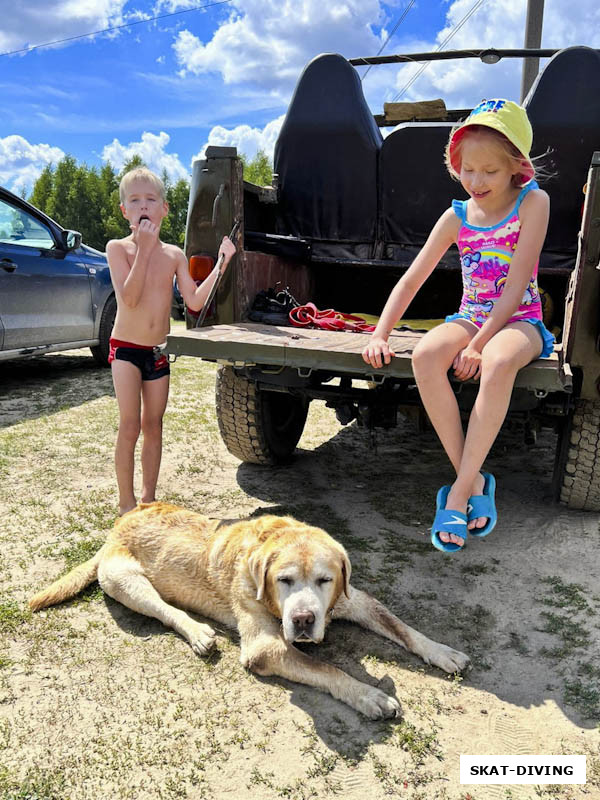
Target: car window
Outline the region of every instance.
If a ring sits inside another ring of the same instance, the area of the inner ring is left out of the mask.
[[[0,199],[0,242],[46,249],[54,247],[55,243],[50,231],[44,224],[23,210],[5,201]]]

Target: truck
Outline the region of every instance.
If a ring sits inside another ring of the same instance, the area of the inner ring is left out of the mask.
[[[221,239],[238,221],[241,243],[202,327],[196,327],[197,317],[186,311],[186,329],[170,333],[165,350],[172,356],[191,356],[217,363],[216,410],[221,436],[229,451],[244,462],[273,465],[291,460],[305,425],[310,401],[325,401],[343,425],[354,422],[371,430],[393,428],[401,414],[423,423],[424,415],[411,368],[411,354],[424,330],[458,308],[462,287],[457,249],[449,250],[406,313],[405,325],[389,338],[396,355],[389,364],[376,371],[362,360],[366,334],[250,320],[256,295],[283,291],[302,304],[356,314],[379,315],[394,284],[412,262],[438,217],[463,190],[446,172],[442,154],[452,127],[471,109],[446,110],[444,102],[400,104],[384,115],[374,115],[367,106],[355,64],[335,53],[313,58],[300,76],[275,146],[273,184],[264,188],[244,181],[242,163],[234,147],[209,147],[193,168],[185,246],[191,270],[217,252]],[[526,442],[533,442],[539,430],[549,427],[557,433],[553,481],[554,497],[574,509],[600,511],[600,52],[579,45],[554,52],[523,101],[534,130],[532,154],[545,154],[546,190],[550,196],[550,221],[540,260],[538,279],[546,323],[558,340],[550,358],[536,360],[518,372],[507,417],[521,425]],[[469,412],[478,384],[453,382],[461,411]],[[495,59],[525,51],[493,51]],[[381,132],[386,125],[394,128],[386,137]]]

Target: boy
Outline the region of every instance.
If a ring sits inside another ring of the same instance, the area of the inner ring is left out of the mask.
[[[162,449],[162,421],[168,395],[170,369],[167,358],[158,349],[169,331],[173,283],[175,274],[184,301],[190,309],[197,311],[202,308],[218,275],[217,267],[198,288],[190,275],[184,253],[176,246],[163,243],[159,238],[160,226],[168,211],[163,183],[160,178],[145,168],[136,168],[125,174],[120,184],[121,211],[130,224],[131,234],[123,239],[109,241],[106,251],[117,301],[117,312],[111,339],[109,360],[119,409],[119,427],[115,451],[115,465],[119,495],[119,514],[123,514],[137,506],[133,486],[135,446],[141,430],[143,434],[142,461],[142,502],[154,502]],[[223,272],[237,248],[225,236],[218,253],[224,255]]]

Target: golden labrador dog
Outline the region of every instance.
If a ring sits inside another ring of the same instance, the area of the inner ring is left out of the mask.
[[[400,711],[397,701],[379,689],[359,681],[334,666],[316,660],[294,646],[294,642],[322,642],[330,618],[348,619],[380,634],[430,663],[450,673],[464,669],[470,661],[465,654],[433,641],[403,623],[374,598],[350,585],[351,566],[345,549],[321,529],[307,525],[289,517],[264,516],[229,524],[165,503],[142,504],[117,521],[106,542],[93,558],[77,567],[32,598],[29,606],[35,611],[69,599],[97,579],[105,593],[134,611],[157,619],[187,639],[196,653],[204,656],[214,644],[215,630],[185,613],[184,608],[238,630],[241,638],[241,664],[262,676],[273,675],[320,688],[371,718],[394,717]]]

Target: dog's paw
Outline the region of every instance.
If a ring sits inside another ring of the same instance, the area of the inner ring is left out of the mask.
[[[214,646],[216,635],[214,630],[209,626],[198,622],[186,635],[194,652],[201,656],[207,655]]]
[[[469,666],[470,662],[470,657],[461,652],[442,644],[437,644],[435,649],[429,654],[428,663],[438,667],[449,673],[461,672]]]
[[[396,716],[400,716],[401,711],[399,703],[394,698],[377,688],[365,685],[358,698],[355,707],[359,711],[369,718],[374,720],[386,718],[392,718]]]

